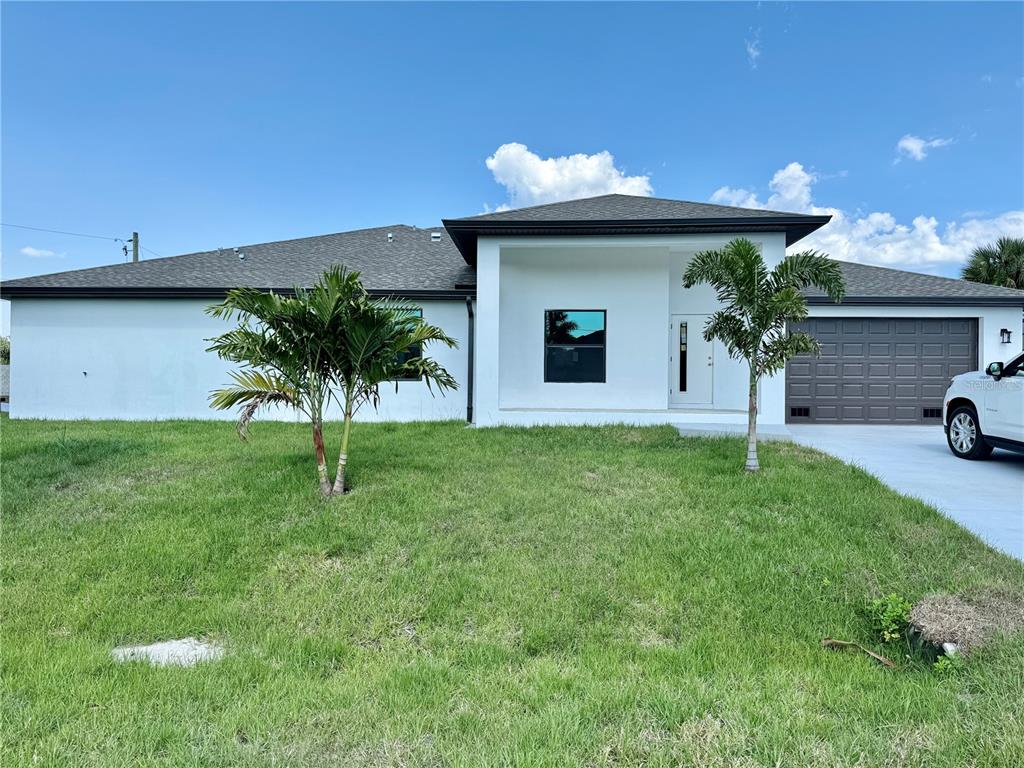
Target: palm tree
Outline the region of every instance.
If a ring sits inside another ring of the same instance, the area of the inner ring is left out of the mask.
[[[231,374],[236,384],[211,392],[211,406],[223,410],[239,405],[238,431],[245,440],[250,422],[261,408],[278,405],[296,408],[311,421],[320,492],[324,498],[344,492],[344,476],[352,418],[364,402],[379,403],[378,387],[382,381],[419,376],[440,390],[457,387],[454,378],[433,360],[407,353],[435,340],[454,347],[455,341],[411,312],[411,307],[400,302],[370,299],[360,282],[358,274],[339,266],[329,269],[311,289],[296,287],[291,297],[244,287],[230,291],[222,303],[209,307],[206,312],[216,318],[237,319],[238,327],[210,340],[210,348],[222,358],[242,365],[244,370]],[[332,400],[342,406],[345,418],[338,476],[333,483],[328,476],[323,434],[324,414]]]
[[[790,333],[786,329],[787,324],[798,322],[807,317],[807,306],[801,290],[809,286],[816,286],[838,303],[846,291],[839,266],[826,255],[813,251],[807,251],[787,257],[771,270],[767,268],[758,247],[748,239],[738,237],[721,249],[697,253],[683,274],[683,285],[688,289],[699,283],[708,283],[714,288],[723,307],[709,318],[703,333],[707,341],[720,340],[731,357],[745,359],[749,365],[748,445],[745,469],[750,472],[759,472],[756,435],[757,390],[760,377],[780,372],[791,357],[805,353],[818,354],[820,344],[810,336],[801,332]]]
[[[969,281],[1019,289],[1024,289],[1024,238],[1000,237],[995,244],[977,247],[973,250],[969,259],[962,271],[962,278]]]
[[[331,368],[338,390],[338,399],[343,411],[343,432],[333,493],[344,493],[349,441],[352,419],[363,405],[369,403],[376,409],[380,400],[379,390],[382,383],[394,381],[405,379],[418,379],[425,383],[431,392],[457,389],[458,383],[452,375],[435,361],[422,354],[422,350],[430,343],[438,342],[454,349],[456,342],[439,328],[426,323],[411,304],[393,299],[375,301],[365,300],[356,303],[348,314],[345,325],[331,349]]]

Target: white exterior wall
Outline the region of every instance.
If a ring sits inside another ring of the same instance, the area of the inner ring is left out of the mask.
[[[1022,307],[926,306],[842,306],[816,305],[809,308],[809,316],[814,317],[848,317],[973,318],[978,319],[979,345],[979,369],[983,369],[989,362],[1006,362],[1022,350]],[[1000,332],[1004,327],[1012,332],[1010,344],[1001,343]]]
[[[748,372],[745,362],[729,359],[722,344],[714,344],[711,406],[669,408],[669,321],[672,314],[710,314],[720,306],[710,286],[682,289],[682,273],[695,252],[724,245],[732,235],[700,236],[509,238],[481,237],[478,241],[477,282],[478,315],[476,351],[476,425],[559,423],[647,423],[746,422]],[[548,309],[606,309],[606,381],[602,383],[544,383],[544,311]],[[784,376],[763,380],[760,405],[762,423],[784,422]],[[770,266],[784,258],[784,235],[760,234],[749,237],[760,244]]]
[[[208,339],[229,329],[231,325],[203,314],[209,300],[165,299],[15,299],[12,304],[11,418],[106,419],[234,418],[235,411],[215,411],[208,407],[208,392],[231,382],[228,373],[236,367],[205,351]],[[393,385],[382,386],[379,413],[367,404],[359,414],[359,420],[415,420],[466,419],[466,392],[462,389],[433,397],[421,382],[400,382],[397,394]],[[463,383],[467,375],[467,313],[464,301],[419,301],[425,320],[441,327],[459,341],[459,349],[452,350],[434,345],[426,350]],[[283,410],[264,418],[297,419],[300,415]]]

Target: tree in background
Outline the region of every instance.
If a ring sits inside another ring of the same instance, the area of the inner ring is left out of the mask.
[[[206,312],[216,318],[237,320],[237,327],[212,339],[209,349],[225,360],[241,364],[243,369],[232,374],[235,384],[211,392],[211,405],[219,410],[239,406],[238,431],[245,440],[250,422],[261,408],[280,406],[298,409],[311,421],[320,492],[324,498],[344,492],[351,419],[365,402],[378,406],[380,382],[417,377],[441,391],[458,387],[453,377],[435,362],[422,355],[423,346],[435,340],[453,347],[456,342],[415,314],[412,307],[401,302],[370,299],[356,274],[338,266],[329,269],[311,289],[296,287],[292,297],[250,288],[232,289],[222,303],[209,307]],[[337,475],[333,483],[328,475],[323,430],[325,412],[332,401],[341,406],[345,420]]]
[[[759,471],[756,435],[757,391],[760,378],[781,371],[792,356],[807,353],[818,354],[819,342],[803,332],[787,332],[787,325],[801,321],[807,316],[807,306],[801,290],[814,285],[838,302],[846,292],[839,265],[824,254],[807,251],[787,257],[771,270],[767,269],[759,248],[748,239],[738,237],[721,249],[697,253],[684,273],[683,282],[686,289],[703,282],[712,285],[724,307],[710,317],[702,333],[707,341],[720,340],[731,357],[745,359],[749,365],[748,416],[748,445],[745,469],[750,472]]]
[[[988,245],[975,248],[962,271],[962,278],[969,281],[1019,289],[1024,289],[1024,238],[1001,237],[994,245]]]

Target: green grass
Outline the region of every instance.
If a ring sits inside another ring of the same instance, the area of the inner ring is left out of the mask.
[[[470,430],[459,424],[357,425],[351,466],[352,494],[326,503],[317,500],[306,427],[261,423],[243,445],[228,423],[54,423],[2,421],[2,425],[2,756],[4,766],[360,765],[743,766],[1020,765],[1024,759],[1024,638],[1003,638],[970,658],[962,672],[944,676],[888,647],[899,668],[887,671],[866,657],[821,649],[826,635],[876,645],[863,607],[868,598],[892,591],[914,600],[927,592],[999,589],[1024,594],[1024,571],[921,503],[898,496],[857,470],[792,445],[764,445],[762,476],[743,476],[740,440],[682,439],[670,428]],[[230,649],[224,661],[182,670],[112,662],[111,647],[194,635],[217,639]]]

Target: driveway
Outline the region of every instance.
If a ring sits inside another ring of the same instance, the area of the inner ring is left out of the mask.
[[[798,443],[817,449],[860,467],[901,493],[924,500],[995,547],[1020,559],[1024,559],[1024,456],[996,449],[987,461],[967,461],[956,458],[949,452],[941,426],[822,425],[789,424],[789,431]]]

